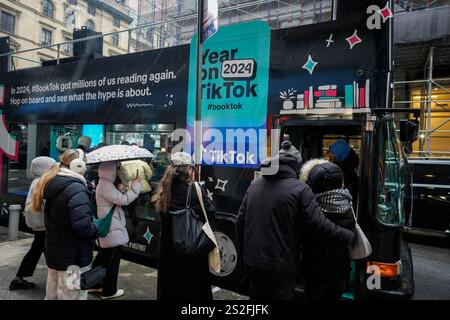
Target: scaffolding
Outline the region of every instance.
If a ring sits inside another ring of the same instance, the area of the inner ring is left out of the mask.
[[[58,64],[61,59],[70,56],[62,48],[81,41],[97,39],[101,37],[105,39],[113,35],[126,34],[127,45],[115,54],[131,53],[154,49],[159,49],[189,43],[196,31],[197,15],[196,0],[136,0],[133,8],[128,11],[134,20],[129,28],[102,33],[104,34],[81,39],[67,41],[18,51],[0,55],[1,56],[8,55],[11,67],[15,68],[14,60],[18,59],[31,62],[36,66],[41,65],[42,61],[30,59],[26,54],[35,51],[46,51],[52,55],[56,55],[55,59]],[[223,26],[255,20],[266,21],[272,29],[285,28],[320,22],[332,19],[333,6],[337,2],[332,0],[219,0],[219,17],[220,25]]]
[[[219,21],[222,26],[256,20],[266,21],[274,29],[290,27],[330,20],[333,6],[333,0],[220,0],[219,4]],[[133,51],[139,51],[149,48],[161,48],[188,43],[196,31],[196,0],[138,0],[138,15],[137,19],[141,25],[150,25],[158,23],[158,27],[149,28],[150,35],[144,39],[136,37],[136,42]]]
[[[394,89],[405,86],[408,86],[414,90],[419,91],[419,95],[412,96],[410,93],[410,99],[404,100],[394,100],[394,106],[398,106],[402,107],[406,105],[414,108],[418,106],[420,110],[419,135],[418,150],[414,150],[412,154],[421,158],[444,157],[450,157],[450,147],[447,143],[448,150],[433,150],[432,145],[433,139],[445,138],[450,142],[450,129],[441,129],[450,123],[450,109],[449,105],[450,99],[450,78],[433,78],[435,47],[431,46],[429,49],[424,70],[426,75],[425,79],[420,80],[402,81],[394,81]],[[443,119],[437,120],[433,125],[433,114],[439,113]],[[449,99],[438,99],[439,94],[449,95]]]

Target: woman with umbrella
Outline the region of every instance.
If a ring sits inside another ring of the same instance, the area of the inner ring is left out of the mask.
[[[99,163],[99,181],[96,192],[97,214],[99,219],[103,218],[113,209],[113,214],[110,228],[108,233],[105,237],[99,238],[100,249],[99,253],[93,263],[93,267],[100,265],[106,268],[106,275],[103,281],[98,288],[90,290],[90,292],[101,292],[102,299],[110,299],[119,297],[124,294],[124,290],[117,288],[117,282],[120,264],[121,246],[125,245],[129,242],[129,238],[126,228],[126,220],[122,206],[130,205],[138,196],[142,187],[138,174],[132,181],[129,189],[122,193],[114,184],[117,176],[117,170],[120,166],[120,160],[125,160],[143,158],[152,156],[150,152],[134,147],[122,145],[114,145],[100,148],[88,154],[87,159],[88,164]]]

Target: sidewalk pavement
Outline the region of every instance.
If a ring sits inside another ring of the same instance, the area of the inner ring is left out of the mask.
[[[45,289],[47,273],[47,269],[44,256],[42,257],[37,267],[34,276],[27,279],[37,284],[35,289],[25,290],[9,291],[9,285],[14,278],[23,257],[30,247],[33,239],[32,235],[21,232],[19,234],[19,239],[15,241],[7,241],[8,236],[8,232],[7,228],[0,226],[0,300],[43,300],[45,296]],[[124,260],[122,260],[120,270],[118,282],[118,287],[125,289],[125,295],[119,299],[128,300],[156,300],[157,270]],[[218,291],[213,294],[215,300],[246,300],[248,297],[223,289],[214,288],[213,292]],[[89,294],[89,300],[100,300],[99,294]]]

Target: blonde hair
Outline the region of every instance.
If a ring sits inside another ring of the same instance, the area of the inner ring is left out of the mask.
[[[64,153],[60,155],[60,164],[55,164],[51,166],[49,171],[40,178],[37,184],[32,196],[31,207],[32,211],[37,212],[42,211],[43,199],[43,194],[44,190],[47,185],[57,174],[59,170],[59,166],[61,166],[69,168],[70,164],[73,160],[78,159],[80,155],[78,151],[74,149],[67,149]]]

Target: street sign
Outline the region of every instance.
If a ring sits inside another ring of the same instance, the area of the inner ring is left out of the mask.
[[[206,41],[210,37],[215,34],[218,30],[218,4],[217,0],[205,0],[203,3],[203,13],[202,36],[202,42]]]

